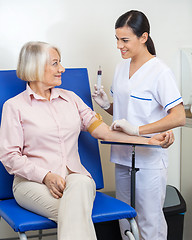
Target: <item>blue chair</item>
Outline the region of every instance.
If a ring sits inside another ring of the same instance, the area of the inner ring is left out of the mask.
[[[42,230],[56,228],[57,224],[53,221],[24,209],[17,204],[13,196],[12,189],[13,176],[8,174],[1,162],[0,163],[0,218],[2,217],[12,228],[16,232],[18,232],[20,240],[26,240],[27,238],[25,232],[36,230],[40,230],[39,240],[43,235]],[[136,222],[135,221],[136,213],[134,209],[125,203],[107,195],[101,192],[97,191],[94,203],[92,215],[93,222],[95,223],[111,221],[126,218],[130,222],[131,230],[126,232],[130,240],[133,239],[139,240],[139,235]],[[81,132],[79,139],[79,152],[82,163],[92,175],[96,183],[97,190],[102,189],[104,185],[98,145],[98,141],[95,139],[87,132]],[[92,104],[87,69],[83,68],[79,69],[66,69],[65,73],[62,76],[62,84],[60,87],[73,91],[83,99],[86,104],[92,108]],[[17,78],[15,70],[9,70],[7,71],[0,71],[0,117],[1,115],[3,103],[8,99],[14,96],[24,90],[27,83]]]

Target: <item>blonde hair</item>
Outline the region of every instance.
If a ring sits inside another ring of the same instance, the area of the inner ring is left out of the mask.
[[[44,77],[45,66],[49,59],[49,49],[55,49],[58,53],[60,58],[60,51],[55,47],[45,42],[35,41],[37,42],[29,42],[25,44],[22,48],[20,52],[19,57],[17,68],[17,77],[25,81],[42,81]]]

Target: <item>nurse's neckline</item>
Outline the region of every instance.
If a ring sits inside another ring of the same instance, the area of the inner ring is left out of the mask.
[[[142,67],[143,69],[143,66],[150,62],[154,59],[156,59],[156,56],[152,56],[152,57],[143,63],[140,67],[136,68],[137,69],[130,74],[131,60],[130,58],[130,62],[129,73],[129,79],[131,79],[136,72],[138,72]]]

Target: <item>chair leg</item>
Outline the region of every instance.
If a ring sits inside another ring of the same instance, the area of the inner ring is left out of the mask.
[[[19,235],[20,240],[27,240],[27,237],[25,233],[24,232],[20,233],[21,232],[18,233]]]
[[[132,219],[127,219],[129,222],[131,227],[131,231],[133,235],[135,238],[135,240],[139,240],[140,239],[139,234],[139,232],[137,224],[134,218],[130,218]]]
[[[135,240],[135,238],[132,233],[128,230],[126,231],[125,232],[126,237],[127,236],[129,240]]]
[[[39,240],[42,240],[42,230],[39,230]]]

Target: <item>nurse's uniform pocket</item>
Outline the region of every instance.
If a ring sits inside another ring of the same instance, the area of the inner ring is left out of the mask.
[[[151,113],[152,96],[148,93],[138,92],[135,91],[130,93],[130,99],[128,107],[128,110],[129,114],[133,114],[131,115],[137,116],[141,118],[149,117]]]

